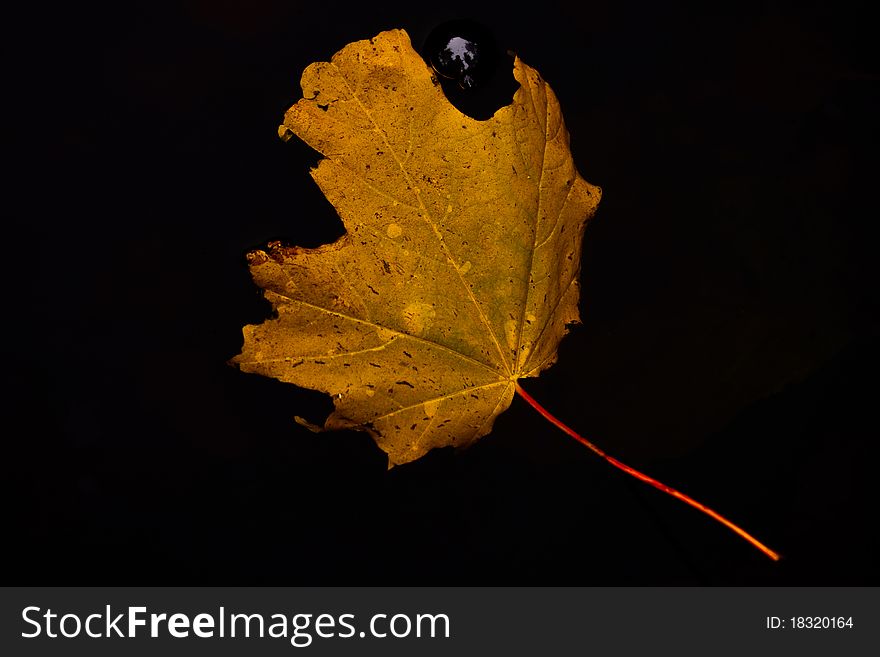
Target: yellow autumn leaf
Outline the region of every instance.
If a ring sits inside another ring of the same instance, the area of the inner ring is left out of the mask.
[[[518,378],[536,376],[555,361],[558,345],[570,324],[578,321],[579,273],[583,231],[599,200],[601,192],[578,175],[569,150],[569,139],[555,94],[537,72],[516,58],[513,72],[520,86],[511,103],[484,122],[467,117],[451,105],[403,30],[394,30],[346,46],[329,61],[309,65],[301,79],[303,98],[287,111],[279,133],[285,140],[295,135],[325,156],[310,174],[341,216],[346,232],[337,242],[312,249],[271,244],[248,255],[252,275],[278,313],[276,318],[245,327],[243,352],[233,360],[241,369],[331,394],[336,408],[322,428],[367,430],[389,457],[389,465],[408,463],[438,446],[467,446],[490,431],[496,417],[510,405]]]

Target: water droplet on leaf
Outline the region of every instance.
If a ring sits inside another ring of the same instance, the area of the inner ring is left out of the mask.
[[[484,82],[491,74],[496,63],[496,48],[491,35],[487,29],[477,23],[467,20],[456,20],[444,23],[436,27],[427,38],[424,51],[427,60],[442,81],[453,83],[461,89],[472,89]]]
[[[471,20],[460,19],[443,23],[434,28],[425,40],[422,50],[422,57],[432,69],[447,98],[459,111],[478,120],[487,120],[501,107],[510,104],[513,94],[518,86],[511,73],[513,62],[504,56],[490,30],[484,26]]]

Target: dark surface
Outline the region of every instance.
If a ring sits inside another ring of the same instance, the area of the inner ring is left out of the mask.
[[[865,9],[829,1],[794,10],[781,3],[677,3],[644,7],[618,2],[539,4],[526,16],[507,6],[479,10],[473,3],[361,4],[197,1],[169,9],[124,2],[108,13],[79,6],[7,17],[8,137],[26,150],[9,179],[6,299],[4,471],[15,492],[7,499],[7,584],[875,584],[879,583],[874,470],[877,448],[876,144],[880,65],[871,46],[875,31]],[[241,325],[263,319],[269,310],[246,270],[245,252],[274,238],[309,247],[337,238],[342,225],[307,173],[318,156],[303,144],[278,140],[276,130],[285,109],[298,99],[300,71],[346,44],[392,27],[405,27],[418,48],[435,25],[455,17],[475,18],[543,75],[560,98],[579,171],[605,193],[584,245],[582,325],[563,341],[557,366],[523,385],[554,413],[611,453],[724,513],[786,556],[778,565],[702,515],[618,472],[546,423],[519,398],[497,421],[494,432],[467,453],[434,452],[419,462],[386,473],[384,456],[365,433],[313,434],[292,422],[295,414],[321,422],[332,406],[324,395],[241,373],[224,364],[241,347]]]

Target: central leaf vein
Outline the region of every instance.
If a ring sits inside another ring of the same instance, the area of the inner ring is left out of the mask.
[[[413,190],[426,221],[432,229],[439,242],[440,247],[457,274],[460,282],[474,306],[491,339],[495,346],[502,364],[509,374],[510,366],[493,328],[484,314],[480,305],[461,273],[461,269],[449,251],[437,226],[424,203],[420,193],[406,169],[402,161],[389,141],[387,132],[381,127],[336,65],[331,62],[333,68],[348,90],[351,96],[381,135],[385,144],[397,163],[409,187]]]

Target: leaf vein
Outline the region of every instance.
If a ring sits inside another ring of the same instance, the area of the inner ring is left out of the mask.
[[[573,181],[556,217],[553,227],[548,235],[541,243],[536,245],[535,249],[537,250],[541,248],[551,240],[559,225],[561,217],[570,197],[575,184],[575,182]]]
[[[548,317],[547,321],[544,325],[536,338],[533,342],[533,344],[539,344],[542,337],[547,327],[551,324],[552,320],[562,301],[564,299],[570,288],[576,281],[578,277],[574,275],[561,293]],[[539,369],[549,359],[545,359],[536,367],[529,370],[526,374],[530,374]]]
[[[515,371],[518,372],[522,355],[522,343],[526,312],[532,291],[534,257],[537,250],[538,233],[541,220],[541,212],[543,193],[543,183],[545,172],[545,165],[548,140],[547,129],[549,118],[549,107],[545,91],[543,138],[543,147],[541,159],[541,171],[537,185],[537,198],[535,214],[535,222],[533,228],[534,236],[529,258],[528,273],[525,294],[517,331],[515,358]],[[535,116],[537,122],[538,116],[531,80],[526,76],[528,90]]]
[[[288,300],[343,319],[375,328],[389,331],[403,337],[435,347],[457,356],[462,359],[478,365],[494,374],[499,374],[498,369],[472,357],[450,348],[440,343],[407,333],[395,328],[379,324],[374,321],[366,320],[337,311],[331,310],[327,308],[268,289],[265,291]]]
[[[440,402],[478,390],[500,385],[510,385],[509,379],[505,378],[503,380],[495,381],[488,383],[462,389],[448,394],[422,400],[418,402],[375,417],[365,424],[372,423],[424,405],[429,402]]]
[[[365,353],[382,351],[394,342],[401,338],[398,336],[394,336],[386,342],[377,346],[344,353],[310,356],[304,356],[262,359],[258,359],[246,361],[237,361],[241,364],[256,364],[280,362],[293,361],[297,360],[303,362],[314,360],[319,360],[323,361],[346,357],[353,357]]]
[[[380,127],[369,110],[363,103],[358,95],[351,86],[336,64],[330,62],[339,77],[343,82],[351,95],[368,118],[382,135],[385,143],[401,170],[409,186],[413,191],[428,222],[438,239],[441,248],[457,272],[462,286],[473,304],[495,345],[502,363],[509,373],[510,366],[494,330],[482,310],[481,306],[474,296],[472,291],[462,275],[460,267],[455,261],[442,238],[435,222],[428,211],[412,179],[407,172],[404,164],[389,141],[387,132]]]

